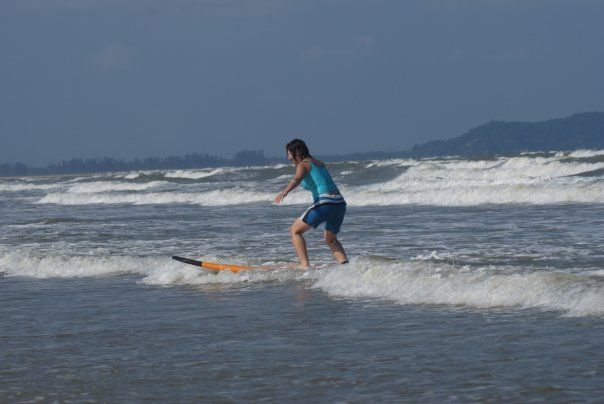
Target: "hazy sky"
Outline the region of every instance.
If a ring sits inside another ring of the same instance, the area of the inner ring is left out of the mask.
[[[41,164],[66,158],[111,156],[123,158],[176,155],[199,152],[229,156],[242,149],[264,150],[268,155],[282,155],[285,143],[295,136],[305,139],[315,154],[329,154],[376,150],[401,150],[425,141],[453,137],[490,120],[543,120],[588,111],[604,110],[604,1],[572,0],[365,0],[0,0],[0,162],[13,161]]]

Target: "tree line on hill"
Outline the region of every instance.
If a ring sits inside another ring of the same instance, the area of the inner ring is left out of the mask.
[[[414,146],[411,150],[392,152],[366,152],[341,155],[322,155],[317,157],[329,162],[352,160],[362,160],[396,158],[414,158],[448,156],[490,156],[500,154],[514,155],[523,152],[548,151],[567,151],[581,149],[604,149],[604,112],[578,113],[570,117],[539,122],[511,122],[493,121],[474,128],[462,135],[448,140],[437,140]],[[288,162],[285,158],[266,157],[263,151],[245,150],[236,153],[231,159],[205,154],[188,154],[182,157],[173,156],[165,158],[151,157],[126,161],[109,157],[98,159],[75,159],[50,164],[45,167],[32,167],[22,163],[10,163],[0,164],[0,176],[21,176],[88,173],[120,171],[176,169],[189,169],[224,166],[266,165]]]
[[[212,155],[194,153],[183,156],[173,156],[165,158],[151,157],[141,159],[137,158],[128,161],[109,157],[100,158],[78,159],[64,160],[57,163],[52,163],[45,167],[34,167],[21,163],[10,163],[0,164],[0,176],[22,176],[68,174],[76,174],[106,172],[148,170],[191,169],[212,167],[266,164],[275,163],[278,159],[266,157],[263,151],[245,150],[237,153],[230,159]]]

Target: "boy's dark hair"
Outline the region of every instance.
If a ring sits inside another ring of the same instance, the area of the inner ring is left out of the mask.
[[[286,152],[288,152],[295,158],[302,160],[311,156],[305,142],[299,139],[294,139],[288,143],[287,142],[286,148]]]

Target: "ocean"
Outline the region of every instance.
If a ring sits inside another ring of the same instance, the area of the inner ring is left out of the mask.
[[[339,237],[351,261],[347,266],[336,265],[318,229],[306,233],[312,270],[282,269],[216,274],[171,260],[173,254],[212,262],[283,267],[297,261],[287,228],[312,200],[308,191],[295,190],[278,206],[272,202],[294,173],[291,165],[236,167],[0,179],[0,402],[125,401],[294,401],[298,402],[449,401],[548,401],[601,402],[604,388],[604,151],[580,150],[572,152],[545,152],[479,159],[449,158],[352,161],[327,164],[349,205]]]

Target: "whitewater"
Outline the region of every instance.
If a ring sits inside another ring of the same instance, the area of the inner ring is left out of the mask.
[[[308,192],[296,189],[278,207],[272,201],[293,175],[293,166],[285,165],[146,171],[0,179],[0,262],[1,302],[0,398],[12,401],[106,399],[110,397],[139,401],[151,396],[171,400],[261,400],[265,398],[337,400],[363,397],[367,400],[543,400],[555,398],[592,401],[600,396],[604,370],[600,349],[604,335],[604,150],[578,150],[570,152],[548,152],[470,159],[457,157],[330,162],[328,167],[349,205],[340,238],[352,261],[348,266],[336,266],[317,229],[306,234],[313,269],[213,274],[169,259],[173,255],[234,264],[283,266],[296,260],[287,228],[311,201]],[[179,386],[178,395],[161,397],[161,385]],[[37,383],[27,382],[36,373]]]

